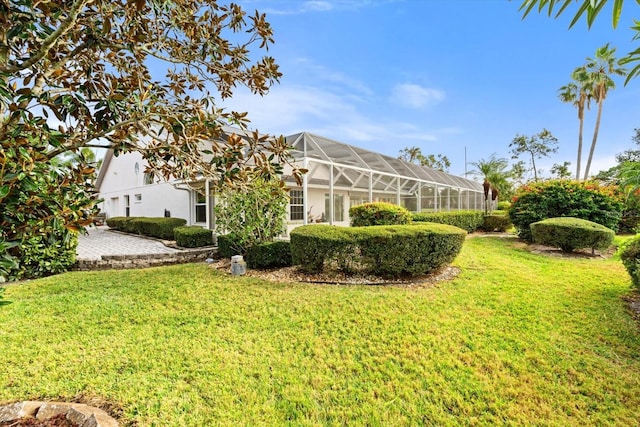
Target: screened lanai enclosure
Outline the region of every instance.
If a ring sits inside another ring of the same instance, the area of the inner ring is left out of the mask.
[[[481,210],[483,206],[483,189],[481,183],[411,163],[391,157],[304,132],[286,137],[287,141],[294,149],[293,154],[299,166],[307,170],[301,188],[291,181],[289,219],[291,226],[319,222],[346,226],[349,222],[348,212],[350,207],[371,201],[382,201],[400,205],[413,212],[464,210]]]

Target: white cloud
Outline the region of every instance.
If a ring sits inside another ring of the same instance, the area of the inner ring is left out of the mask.
[[[437,89],[423,87],[419,85],[406,83],[394,86],[390,97],[390,101],[404,107],[418,109],[437,105],[445,99],[445,92],[441,90]]]

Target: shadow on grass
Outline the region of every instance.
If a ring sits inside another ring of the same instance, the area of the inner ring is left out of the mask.
[[[3,294],[5,290],[4,288],[0,287],[0,307],[2,306],[12,304],[10,303],[12,302],[3,300]]]

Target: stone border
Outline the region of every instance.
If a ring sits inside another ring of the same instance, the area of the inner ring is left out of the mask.
[[[144,268],[185,263],[200,262],[213,257],[217,252],[217,248],[208,247],[208,248],[199,249],[181,250],[181,252],[157,254],[127,255],[103,255],[100,260],[78,260],[72,270],[86,271],[91,270],[121,269],[127,269]]]
[[[33,417],[39,420],[45,420],[63,413],[68,420],[82,427],[119,427],[119,423],[104,411],[100,409],[83,404],[77,403],[51,402],[33,401],[24,401],[0,406],[0,422],[11,421],[26,417]]]

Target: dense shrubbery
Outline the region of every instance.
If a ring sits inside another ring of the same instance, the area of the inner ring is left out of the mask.
[[[500,212],[495,210],[493,214],[485,215],[483,219],[483,223],[481,227],[484,231],[495,232],[504,232],[510,229],[513,225],[509,217],[506,213],[497,213]]]
[[[461,228],[470,233],[475,231],[482,226],[484,214],[482,211],[451,211],[447,212],[425,212],[413,214],[413,222],[432,222],[451,225]]]
[[[351,220],[351,226],[357,227],[362,226],[389,225],[397,225],[408,224],[411,220],[411,214],[406,208],[389,203],[381,202],[372,202],[351,207],[349,213]]]
[[[168,240],[174,240],[174,228],[181,227],[186,224],[186,220],[179,218],[153,217],[111,217],[106,222],[109,227],[120,231],[152,237]]]
[[[236,235],[232,233],[224,235],[218,235],[217,237],[218,255],[223,258],[230,258],[236,255],[244,255],[246,252],[246,247],[241,243],[241,239]]]
[[[590,182],[582,182],[563,180],[551,180],[529,184],[518,189],[509,210],[509,215],[520,237],[529,242],[533,241],[529,225],[548,218],[561,217],[574,217],[595,222],[616,231],[623,211],[623,204],[612,187],[606,187]]]
[[[212,230],[206,229],[200,226],[183,226],[174,228],[174,236],[177,246],[190,248],[208,246],[213,244],[213,237]]]
[[[619,225],[618,232],[628,234],[640,232],[640,191],[637,190],[627,195],[624,201],[624,207]]]
[[[634,286],[640,289],[640,234],[623,243],[619,249],[620,258],[631,278]]]
[[[458,254],[465,239],[466,232],[459,228],[443,224],[423,224],[342,228],[325,225],[308,225],[297,228],[291,232],[291,250],[293,263],[300,266],[304,272],[320,272],[326,269],[332,269],[348,273],[361,272],[387,277],[416,276],[426,274],[453,261]]]
[[[603,250],[608,248],[613,242],[615,234],[612,230],[602,225],[590,221],[577,218],[565,217],[559,218],[551,218],[530,224],[531,232],[534,242],[542,244],[561,248],[563,252],[571,252],[576,249],[589,248]]]
[[[272,242],[267,242],[255,245],[247,249],[246,254],[246,259],[247,267],[259,269],[268,268],[286,267],[292,265],[292,260],[290,247],[290,243],[287,241],[274,241]]]
[[[260,243],[272,241],[278,236],[285,231],[285,224],[288,196],[280,181],[275,180],[269,181],[257,179],[250,182],[244,190],[230,189],[222,191],[215,207],[216,221],[216,231],[220,234],[232,234],[238,245],[237,249],[242,249],[242,255],[247,248]]]
[[[501,201],[497,203],[497,210],[503,211],[507,211],[510,207],[511,206],[511,202],[505,201]]]
[[[40,277],[62,273],[66,271],[75,264],[76,259],[77,237],[77,233],[69,231],[65,229],[54,229],[45,234],[35,234],[24,238],[20,246],[16,247],[17,251],[16,257],[19,261],[18,268],[12,272],[13,278],[17,279],[33,277]]]
[[[11,121],[18,126],[10,132],[3,134],[4,138],[0,142],[0,240],[0,263],[5,266],[0,268],[0,277],[11,281],[38,277],[64,272],[75,263],[76,240],[78,232],[91,223],[91,216],[96,213],[96,197],[92,182],[95,170],[86,163],[73,163],[53,162],[50,156],[55,144],[62,145],[64,138],[59,134],[48,134],[48,138],[39,138],[37,132],[49,130],[44,121],[33,127],[27,125],[26,116],[32,114],[25,109],[19,109]]]

